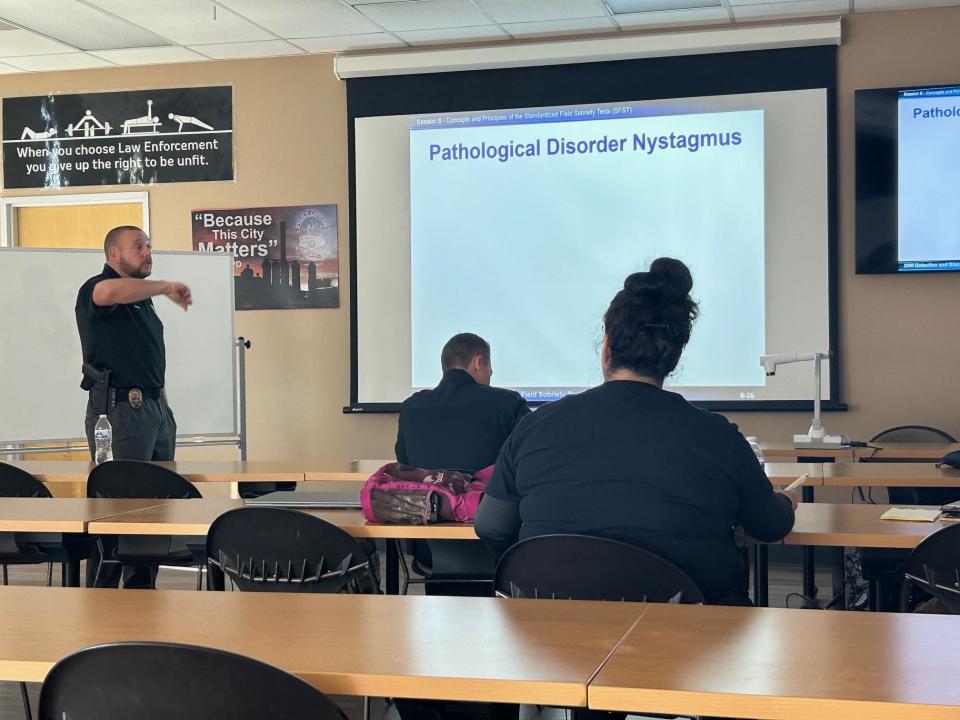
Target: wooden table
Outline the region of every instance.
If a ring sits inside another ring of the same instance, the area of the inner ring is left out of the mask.
[[[365,481],[374,472],[385,465],[396,461],[391,459],[360,459],[336,463],[315,463],[315,465],[323,465],[323,469],[319,468],[305,473],[305,481],[337,481],[352,480]]]
[[[960,444],[940,443],[902,443],[891,442],[871,443],[872,447],[821,449],[808,448],[798,449],[789,443],[761,442],[760,446],[766,458],[778,461],[793,458],[825,458],[829,461],[855,461],[863,459],[893,459],[920,462],[935,462],[948,453],[960,450]]]
[[[827,486],[851,487],[856,486],[960,488],[960,469],[946,467],[938,468],[934,463],[883,463],[865,462],[863,463],[842,463],[822,465],[822,485]]]
[[[242,482],[246,481],[267,482],[299,482],[304,480],[305,470],[308,465],[307,461],[209,461],[188,460],[171,462],[156,462],[182,475],[192,482]],[[90,472],[95,465],[85,461],[30,460],[10,463],[29,472],[42,482],[85,483]]]
[[[786,720],[809,720],[816,717],[832,720],[933,720],[960,717],[960,686],[954,676],[960,660],[960,617],[946,616],[673,605],[650,605],[641,619],[590,684],[588,694],[590,709]]]
[[[75,498],[0,498],[0,531],[75,533],[85,533],[90,522],[122,513],[155,506],[168,501],[151,499],[97,499]]]
[[[292,672],[326,693],[337,694],[586,706],[587,684],[613,649],[636,622],[645,608],[643,604],[515,600],[485,598],[164,591],[71,590],[11,586],[0,588],[0,680],[40,682],[58,659],[83,647],[101,643],[136,640],[200,644],[253,657]]]
[[[912,522],[880,519],[881,515],[893,506],[889,505],[857,504],[802,503],[797,507],[795,527],[781,542],[788,545],[885,548],[913,549],[924,538],[942,528],[947,524],[937,520],[933,522]],[[915,506],[935,509],[931,506]]]
[[[86,555],[82,548],[83,542],[78,536],[85,534],[91,521],[125,512],[154,506],[163,501],[135,499],[38,498],[0,498],[0,531],[30,533],[53,533],[63,536],[58,539],[46,539],[52,542],[62,542],[69,551],[70,561],[63,564],[62,583],[67,586],[79,587],[79,565],[81,557]]]
[[[834,594],[841,590],[843,577],[842,547],[850,547],[913,549],[927,536],[941,529],[947,524],[938,519],[933,522],[917,522],[881,520],[880,516],[892,505],[857,504],[801,503],[796,510],[794,529],[781,542],[786,545],[800,545],[811,551],[816,547],[838,548],[834,558]],[[767,545],[757,545],[754,550],[754,603],[761,606],[767,606],[768,560]],[[805,583],[803,595],[813,597]]]
[[[92,522],[88,525],[88,532],[95,534],[177,535],[205,535],[213,521],[220,515],[229,510],[244,506],[244,501],[240,500],[211,498],[187,500],[181,499],[163,501],[155,506]],[[472,524],[458,523],[442,523],[427,525],[411,525],[367,523],[360,509],[309,509],[303,511],[321,518],[339,527],[354,537],[362,538],[411,539],[442,539],[477,540]]]
[[[87,531],[93,534],[181,535],[206,535],[212,522],[222,513],[244,505],[243,501],[220,499],[166,500],[163,505],[123,514],[90,524]],[[395,595],[399,593],[399,569],[401,558],[397,543],[391,540],[412,539],[456,540],[477,540],[473,525],[460,523],[442,523],[427,525],[410,525],[367,523],[359,509],[312,509],[304,511],[336,525],[355,538],[386,538],[385,574],[385,592]]]
[[[769,460],[780,462],[808,458],[816,458],[821,459],[826,458],[830,461],[853,461],[857,459],[856,449],[848,448],[820,449],[806,448],[798,449],[789,443],[761,442],[760,447],[765,457]]]

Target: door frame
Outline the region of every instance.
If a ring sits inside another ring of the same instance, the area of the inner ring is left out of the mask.
[[[18,231],[16,224],[16,209],[23,207],[46,207],[80,205],[99,205],[139,203],[142,208],[142,228],[149,236],[149,196],[147,191],[67,194],[32,196],[20,196],[0,198],[0,247],[17,247]]]

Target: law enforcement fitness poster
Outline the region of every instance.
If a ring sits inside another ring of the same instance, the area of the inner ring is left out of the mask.
[[[125,185],[203,181],[233,180],[232,86],[205,87],[6,98],[2,101],[4,188],[56,188],[97,185]]]
[[[272,309],[339,308],[339,272],[336,205],[309,205],[302,206],[249,208],[225,210],[193,210],[192,215],[193,249],[199,251],[229,252],[235,255],[235,294],[237,310]]]

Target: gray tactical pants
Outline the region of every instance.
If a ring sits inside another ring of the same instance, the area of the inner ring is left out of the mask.
[[[144,399],[141,407],[135,409],[128,402],[119,402],[107,413],[112,429],[112,449],[114,460],[173,460],[175,451],[176,423],[171,409],[161,400]],[[122,573],[124,588],[154,588],[158,567],[125,567]],[[121,576],[119,565],[105,564],[101,570],[98,587],[119,587]],[[98,418],[88,401],[85,420],[85,428],[92,460],[95,458],[94,429]],[[115,550],[117,543],[116,536],[101,536],[105,554],[109,555]],[[96,557],[87,562],[86,586],[92,586],[96,573]]]

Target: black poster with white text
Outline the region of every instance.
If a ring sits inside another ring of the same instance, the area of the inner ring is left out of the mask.
[[[3,103],[3,186],[8,189],[25,188],[56,188],[98,185],[121,185],[234,180],[232,86],[205,87],[4,98]]]

